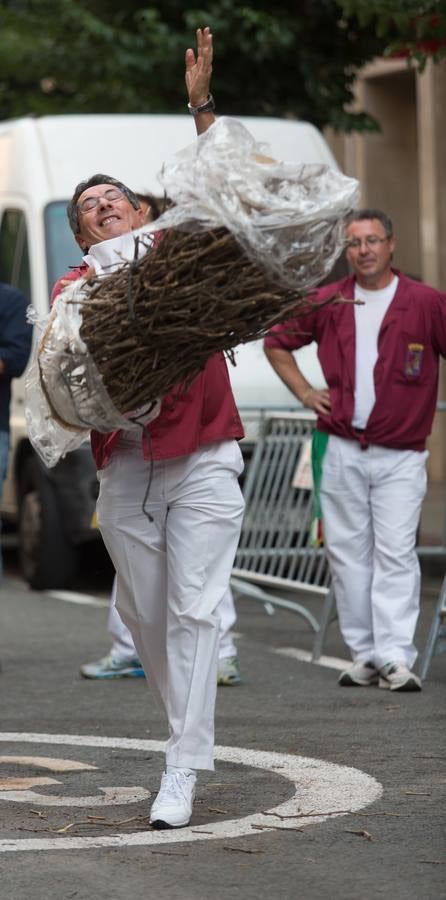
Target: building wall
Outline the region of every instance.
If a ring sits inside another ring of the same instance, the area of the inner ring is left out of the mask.
[[[361,188],[361,205],[382,208],[393,218],[397,243],[395,264],[409,275],[421,279],[446,292],[446,60],[436,66],[430,61],[421,76],[403,60],[376,60],[360,72],[356,87],[356,107],[374,115],[381,125],[381,133],[342,135],[328,131],[327,138],[341,166],[346,173],[359,179]],[[429,444],[430,453],[429,472],[432,481],[446,480],[446,411],[437,414]],[[446,363],[441,363],[439,399],[446,401]]]

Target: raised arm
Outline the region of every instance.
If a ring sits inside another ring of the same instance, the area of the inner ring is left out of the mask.
[[[213,51],[213,40],[211,31],[209,27],[196,31],[197,43],[196,54],[191,47],[185,51],[185,78],[189,103],[189,108],[194,117],[197,134],[203,134],[215,121],[213,100],[210,91],[210,84],[212,71]]]

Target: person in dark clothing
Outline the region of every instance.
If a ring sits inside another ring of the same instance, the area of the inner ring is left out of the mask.
[[[26,320],[26,311],[29,301],[20,291],[6,284],[0,282],[0,497],[2,492],[3,484],[7,473],[9,444],[9,415],[12,379],[21,375],[25,369],[31,349],[32,327]],[[2,572],[2,563],[0,554],[0,579]]]

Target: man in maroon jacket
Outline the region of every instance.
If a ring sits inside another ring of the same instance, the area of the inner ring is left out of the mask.
[[[420,572],[415,549],[416,533],[426,485],[426,439],[431,430],[437,398],[439,355],[446,355],[446,296],[426,285],[412,280],[390,266],[395,246],[392,223],[381,210],[364,209],[350,215],[346,231],[347,255],[354,276],[319,289],[314,311],[274,328],[265,341],[265,351],[274,369],[298,399],[318,414],[317,429],[328,436],[323,465],[321,500],[326,547],[332,575],[341,630],[354,664],[339,676],[340,685],[376,685],[398,691],[421,690],[420,680],[411,670],[417,656],[413,641],[419,610]],[[318,354],[328,387],[322,390],[313,389],[300,370],[291,351],[315,340],[318,345]],[[338,293],[358,303],[334,303],[318,308],[318,304]]]
[[[98,524],[117,573],[118,610],[133,638],[140,659],[154,691],[166,713],[169,727],[165,769],[159,792],[151,808],[150,821],[155,828],[187,826],[192,813],[197,769],[213,770],[214,713],[217,677],[219,622],[218,606],[227,589],[239,536],[244,505],[237,479],[244,465],[237,442],[244,434],[231,389],[224,355],[215,354],[187,391],[176,389],[163,399],[159,416],[148,425],[143,439],[130,431],[105,435],[92,432],[92,445],[99,477]],[[87,253],[90,247],[141,227],[144,215],[137,196],[118,180],[99,174],[78,185],[68,207],[68,217],[79,246]],[[213,103],[209,88],[212,65],[212,36],[208,28],[197,32],[198,52],[186,51],[186,80],[190,109],[199,135],[214,122]],[[58,295],[65,282],[86,274],[85,265],[58,282],[52,296]]]

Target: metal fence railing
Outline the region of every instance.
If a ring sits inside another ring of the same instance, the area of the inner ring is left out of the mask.
[[[446,558],[446,501],[440,516],[441,522],[440,529],[438,533],[438,541],[434,544],[429,544],[419,543],[417,547],[417,552],[420,558]],[[446,401],[439,401],[437,404],[437,415],[440,414],[446,417]],[[446,446],[444,449],[446,455]]]
[[[309,464],[309,449],[317,416],[306,410],[293,409],[273,410],[266,407],[250,407],[240,409],[244,420],[248,411],[251,415],[251,428],[247,431],[253,449],[247,468],[244,486],[246,510],[231,580],[232,587],[239,593],[262,602],[271,612],[275,606],[289,609],[305,619],[315,633],[312,658],[315,662],[320,657],[328,625],[335,616],[335,603],[328,565],[323,548],[314,547],[312,538],[313,496],[311,482],[305,471]],[[431,546],[421,545],[416,548],[421,557],[446,556],[446,512],[445,508],[443,534],[439,543]],[[322,604],[319,620],[304,603],[310,599],[319,599]],[[445,402],[437,404],[439,412],[445,413]],[[252,426],[255,419],[255,436]]]
[[[246,508],[242,531],[231,580],[232,587],[239,593],[260,601],[270,607],[275,606],[290,609],[305,619],[315,633],[313,659],[319,658],[327,626],[334,609],[334,600],[327,560],[322,549],[313,546],[311,531],[313,515],[313,494],[305,469],[316,417],[305,412],[268,413],[259,420],[259,430],[252,457],[248,466],[244,489]],[[322,615],[319,621],[304,604],[310,598],[319,598],[322,602]]]
[[[266,421],[271,416],[281,416],[296,415],[307,420],[312,423],[316,423],[316,415],[310,411],[300,407],[296,404],[287,406],[266,406],[261,405],[241,406],[240,410],[247,434],[247,447],[255,447],[259,438],[263,435]],[[441,522],[435,536],[435,543],[420,543],[417,547],[417,553],[422,558],[446,558],[446,501],[441,515]],[[446,417],[446,401],[438,401],[436,413]],[[446,455],[446,445],[443,451]]]

